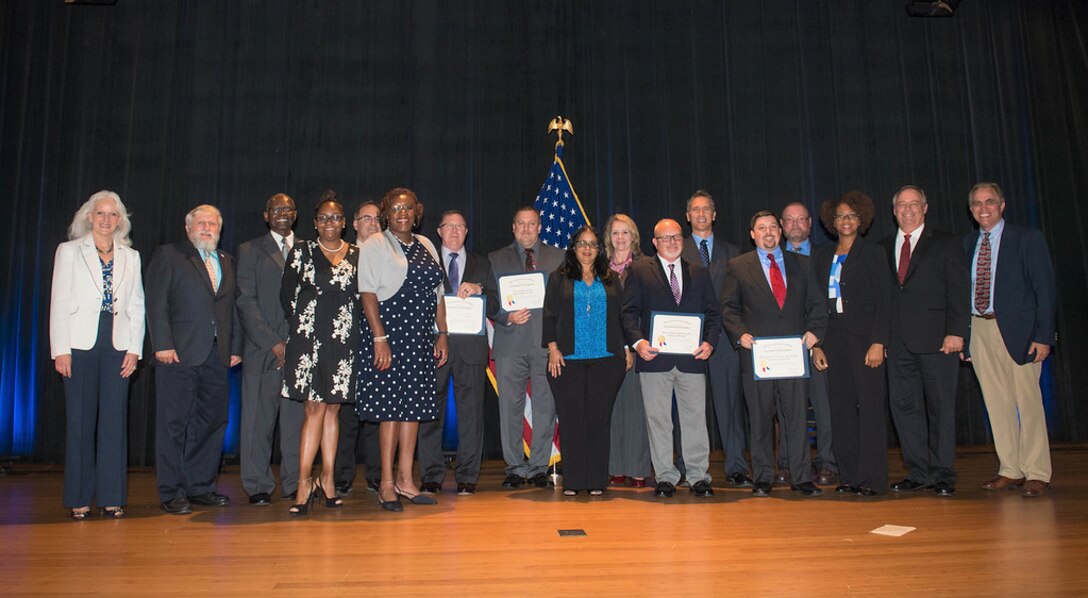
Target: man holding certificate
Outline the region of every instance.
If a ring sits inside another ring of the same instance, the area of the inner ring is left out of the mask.
[[[721,324],[717,295],[707,269],[682,259],[683,235],[679,222],[665,218],[655,225],[653,241],[658,256],[632,263],[624,289],[621,317],[626,339],[637,355],[636,367],[642,386],[652,461],[657,479],[654,495],[665,498],[672,497],[680,477],[673,458],[673,442],[672,397],[675,392],[681,436],[681,449],[692,494],[701,497],[712,496],[711,477],[708,472],[709,444],[706,422],[706,383],[707,361],[713,352],[720,336]]]
[[[750,442],[754,479],[753,494],[758,497],[769,497],[774,477],[773,418],[777,399],[784,421],[779,424],[786,437],[792,489],[806,496],[818,496],[822,491],[813,484],[806,430],[808,352],[823,334],[827,319],[826,307],[808,257],[791,252],[783,252],[780,246],[781,230],[776,216],[770,211],[759,211],[751,218],[750,234],[757,248],[731,260],[727,270],[722,300],[724,327],[731,341],[740,348],[742,379],[750,419]]]
[[[510,490],[528,482],[541,489],[548,486],[547,471],[556,420],[554,403],[547,377],[548,352],[541,346],[544,293],[548,275],[564,261],[564,250],[543,244],[539,238],[541,226],[539,213],[530,205],[516,210],[512,226],[515,242],[488,254],[499,291],[498,301],[489,306],[489,315],[495,322],[493,345],[499,400],[500,434],[507,475],[501,486]],[[524,457],[522,434],[527,385],[532,382],[532,427],[534,431],[528,462]]]
[[[442,446],[442,437],[445,420],[445,402],[452,373],[454,386],[458,433],[457,464],[455,475],[458,495],[474,495],[481,464],[484,434],[484,386],[488,355],[487,337],[484,328],[484,315],[487,301],[483,296],[486,281],[492,276],[490,264],[486,258],[467,251],[464,245],[468,230],[464,216],[458,210],[449,210],[442,215],[437,231],[442,241],[440,251],[446,276],[444,281],[447,324],[449,331],[449,357],[446,363],[437,369],[438,394],[440,402],[437,419],[421,424],[417,449],[422,481],[421,491],[430,495],[440,491],[445,474]]]

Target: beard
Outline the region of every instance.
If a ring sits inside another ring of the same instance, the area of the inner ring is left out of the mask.
[[[190,240],[196,249],[210,253],[217,248],[219,237],[217,234],[212,236],[212,238],[206,240],[197,235],[190,236]]]

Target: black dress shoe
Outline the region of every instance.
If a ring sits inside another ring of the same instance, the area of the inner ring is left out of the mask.
[[[813,482],[805,482],[798,485],[791,485],[791,490],[800,492],[803,496],[810,497],[818,496],[822,495],[822,490],[816,486]]]
[[[698,497],[710,497],[714,495],[714,493],[710,483],[705,480],[701,480],[692,485],[691,489],[691,493]]]
[[[271,497],[269,493],[258,493],[249,497],[249,504],[257,506],[267,506],[271,504]]]
[[[911,492],[931,487],[929,484],[916,482],[909,479],[904,479],[891,485],[891,490],[896,493]]]
[[[537,488],[546,488],[552,485],[552,483],[547,474],[542,472],[535,475],[528,479],[527,483]]]
[[[293,492],[283,494],[282,497],[284,500],[293,501],[297,496],[297,490],[295,491],[291,491]]]
[[[173,499],[163,503],[161,507],[163,511],[169,514],[178,515],[188,514],[192,512],[191,505],[189,501],[184,497],[176,497]]]
[[[369,492],[378,493],[380,486],[380,479],[369,479],[369,477],[366,481],[367,489]]]
[[[839,484],[835,489],[835,493],[848,494],[854,494],[859,488],[846,484]]]
[[[790,473],[788,468],[782,467],[776,467],[774,481],[774,485],[788,485],[790,478]]]
[[[441,484],[437,482],[424,482],[420,487],[421,493],[426,494],[436,494],[440,493],[441,489]]]
[[[772,489],[772,485],[770,483],[762,482],[754,483],[752,491],[754,497],[759,497],[763,498],[770,497]]]
[[[190,503],[207,506],[224,506],[230,504],[230,497],[214,492],[209,492],[204,494],[189,496],[187,498]]]
[[[726,477],[727,481],[731,482],[735,487],[744,488],[753,486],[753,481],[749,476],[742,472],[736,472]]]
[[[335,490],[338,497],[345,497],[350,495],[353,489],[353,482],[342,482],[335,484]]]
[[[511,474],[507,475],[502,483],[503,488],[511,489],[515,489],[521,487],[524,482],[523,478],[515,474]]]
[[[954,485],[948,482],[938,482],[934,487],[936,496],[941,497],[955,497],[955,490]]]
[[[670,498],[674,496],[675,492],[675,487],[673,484],[666,482],[658,482],[655,487],[654,494],[657,497]]]
[[[855,496],[864,497],[871,497],[879,495],[876,491],[870,488],[860,487],[855,487],[853,493]]]
[[[475,494],[476,490],[476,484],[472,483],[459,483],[457,486],[457,496],[470,496]]]

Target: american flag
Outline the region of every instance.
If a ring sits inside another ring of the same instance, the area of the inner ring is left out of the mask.
[[[574,232],[589,222],[578,197],[571,185],[561,158],[563,146],[557,144],[553,163],[548,175],[535,200],[534,206],[541,214],[541,233],[540,237],[542,242],[562,249],[566,248]]]

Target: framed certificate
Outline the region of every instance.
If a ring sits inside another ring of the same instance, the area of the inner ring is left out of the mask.
[[[809,352],[800,336],[792,337],[765,337],[753,338],[752,347],[752,355],[754,375],[756,380],[766,380],[800,378],[808,378],[810,374],[809,369]]]
[[[651,347],[657,349],[659,353],[684,354],[690,355],[696,351],[702,342],[703,318],[702,314],[666,312],[653,311],[651,315],[650,338]]]
[[[524,309],[532,309],[543,308],[544,302],[546,277],[544,272],[537,271],[525,273],[501,276],[498,280],[498,291],[501,308],[505,311],[512,312]]]
[[[444,299],[446,314],[446,323],[449,334],[476,335],[482,335],[486,333],[484,324],[485,312],[485,302],[484,297],[477,295],[472,295],[463,299],[454,294],[445,294]]]

